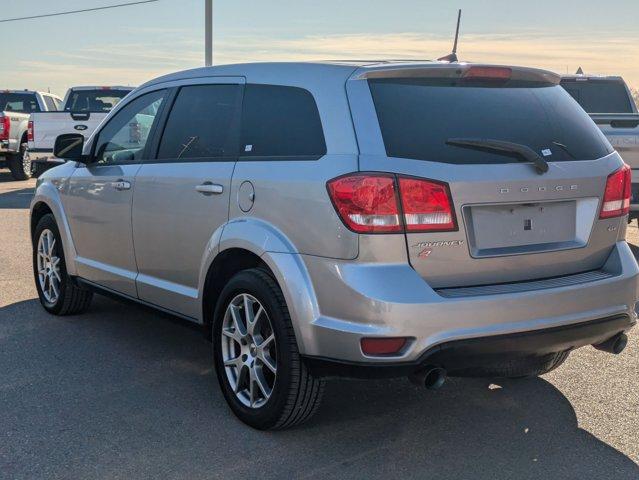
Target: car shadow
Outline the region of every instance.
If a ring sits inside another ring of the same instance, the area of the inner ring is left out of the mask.
[[[29,208],[30,202],[33,196],[34,189],[35,185],[26,186],[28,182],[15,181],[11,175],[7,170],[0,169],[0,183],[6,183],[10,185],[15,182],[16,189],[6,190],[0,192],[0,209],[24,209]]]
[[[567,478],[639,479],[639,467],[630,458],[579,427],[574,408],[558,389],[542,378],[518,380],[450,379],[439,391],[427,391],[402,379],[371,381],[329,380],[323,404],[311,422],[289,431],[263,432],[249,429],[232,416],[217,385],[211,363],[210,343],[190,324],[131,305],[96,296],[90,310],[81,316],[56,317],[45,314],[35,299],[0,307],[0,393],[0,444],[8,446],[0,449],[0,470],[12,477],[64,476],[71,478],[106,477],[133,478],[143,471],[146,477],[247,478],[259,472],[259,478],[508,478],[512,479]],[[37,445],[37,462],[32,459]]]

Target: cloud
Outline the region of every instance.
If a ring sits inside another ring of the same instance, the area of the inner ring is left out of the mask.
[[[636,47],[639,35],[600,37],[594,39],[588,36],[565,35],[553,37],[531,33],[513,35],[464,35],[459,46],[460,58],[470,61],[503,63],[533,66],[550,69],[561,73],[572,72],[582,65],[587,72],[606,74],[622,74],[635,85],[639,85],[639,51]],[[451,39],[438,36],[414,33],[379,35],[366,34],[313,36],[287,40],[276,39],[271,40],[248,37],[218,42],[218,62],[281,60],[306,60],[340,58],[421,58],[436,58],[449,52],[451,48]]]
[[[50,86],[60,94],[69,86],[77,84],[138,84],[163,73],[200,66],[203,62],[203,41],[191,31],[184,29],[160,29],[148,28],[148,35],[154,38],[142,43],[103,43],[83,46],[71,52],[45,51],[38,60],[22,60],[4,80],[19,89],[25,85]],[[634,86],[639,86],[639,35],[635,33],[611,33],[595,37],[570,34],[552,36],[531,31],[525,31],[515,34],[463,34],[459,48],[460,58],[470,61],[524,65],[545,68],[561,73],[573,72],[581,65],[587,73],[620,74]],[[351,34],[306,36],[297,38],[275,38],[271,36],[246,34],[214,38],[214,60],[216,64],[252,61],[299,61],[337,59],[389,59],[394,58],[417,59],[435,58],[450,52],[451,41],[449,37],[410,32],[384,35],[363,33]]]

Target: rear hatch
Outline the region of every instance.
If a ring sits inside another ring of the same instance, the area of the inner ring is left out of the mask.
[[[445,182],[439,202],[452,202],[450,224],[442,223],[442,227],[407,228],[406,239],[409,258],[413,268],[435,288],[514,282],[559,276],[599,269],[609,255],[621,229],[621,216],[599,220],[601,203],[608,175],[624,165],[601,132],[573,99],[558,85],[559,77],[544,71],[503,67],[435,64],[432,68],[424,66],[372,71],[359,76],[349,87],[350,104],[365,101],[357,82],[365,80],[374,108],[368,111],[377,117],[383,152],[376,151],[375,142],[361,137],[374,129],[364,127],[366,108],[355,106],[353,111],[361,149],[360,170],[391,172],[398,175],[404,210],[407,210],[401,178]]]

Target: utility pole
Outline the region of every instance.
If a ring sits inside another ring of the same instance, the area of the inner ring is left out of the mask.
[[[213,25],[213,0],[205,0],[205,66],[212,66],[212,51],[213,31],[212,33]]]

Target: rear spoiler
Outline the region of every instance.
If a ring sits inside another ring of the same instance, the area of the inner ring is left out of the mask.
[[[510,80],[539,82],[551,85],[558,85],[561,79],[560,75],[545,70],[532,68],[500,65],[482,64],[454,63],[438,63],[415,65],[406,64],[402,65],[384,65],[360,68],[354,73],[352,78],[357,79],[409,78],[440,78],[461,79],[470,69],[509,69],[511,73]]]
[[[594,114],[589,114],[593,121],[598,125],[609,124],[614,128],[636,128],[639,124],[639,114],[635,113],[616,114],[612,113],[592,113]]]

